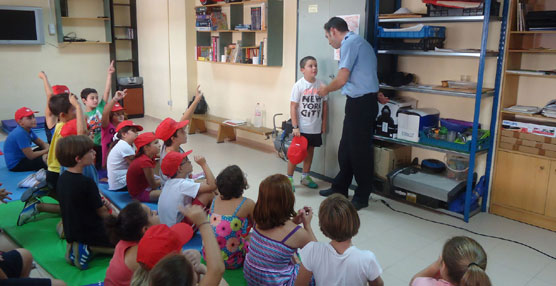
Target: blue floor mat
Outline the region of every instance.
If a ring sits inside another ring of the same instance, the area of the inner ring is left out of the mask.
[[[107,197],[118,209],[122,209],[133,200],[128,192],[116,192],[108,190],[108,184],[104,183],[99,184],[99,188],[105,197]],[[202,247],[202,240],[200,235],[197,231],[192,239],[185,245],[184,244],[183,250],[189,249],[193,249],[201,251]],[[153,210],[158,210],[158,205],[154,203],[144,203]]]
[[[0,188],[4,188],[8,191],[13,193],[10,197],[14,200],[19,200],[26,188],[18,188],[17,184],[26,177],[34,172],[33,171],[27,172],[11,172],[7,167],[5,161],[4,155],[0,155],[0,182],[2,185]],[[35,134],[44,141],[46,142],[46,136],[43,129],[34,129]],[[0,144],[0,150],[4,151],[4,140]]]
[[[1,120],[2,126],[2,130],[4,130],[4,132],[9,133],[14,129],[16,128],[18,124],[15,119],[9,119],[7,120]],[[37,127],[32,130],[36,131],[42,128],[44,131],[45,123],[45,117],[43,116],[38,116],[40,117],[36,117],[36,119]]]
[[[121,192],[123,191],[117,192],[108,190],[108,184],[104,183],[100,183],[99,188],[102,194],[110,200],[118,209],[122,209],[133,200],[129,194],[128,192]],[[152,210],[158,210],[158,205],[155,203],[144,203]]]

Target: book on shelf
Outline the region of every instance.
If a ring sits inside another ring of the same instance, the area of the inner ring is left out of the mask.
[[[242,62],[243,54],[241,43],[241,40],[238,40],[237,42],[236,51],[233,63],[240,63]]]
[[[197,60],[202,61],[208,61],[211,59],[212,55],[212,47],[210,46],[197,46],[196,55]]]
[[[213,36],[212,38],[211,36],[212,44],[212,61],[216,62],[219,61],[220,55],[220,41],[219,36]]]
[[[220,11],[221,12],[212,12],[211,17],[211,21],[213,26],[215,26],[217,30],[228,30],[227,18],[226,14]]]
[[[251,26],[252,30],[262,30],[261,27],[261,7],[252,7],[251,10]]]
[[[266,18],[268,14],[268,8],[266,4],[267,3],[263,3],[265,2],[261,3],[261,28],[262,30],[266,30],[267,28],[267,20]]]
[[[268,56],[267,49],[268,51],[267,45],[268,47],[267,41],[268,43],[266,36],[263,40],[263,51],[262,58],[263,58],[261,62],[263,65],[267,65],[268,61]]]

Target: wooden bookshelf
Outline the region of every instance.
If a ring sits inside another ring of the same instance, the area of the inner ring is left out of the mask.
[[[103,44],[110,43],[112,39],[110,5],[110,0],[59,0],[55,0],[56,25],[57,31],[57,39],[59,43],[68,43],[81,45],[94,44]],[[64,36],[70,33],[75,33],[76,38],[86,39],[86,42],[64,42]],[[65,1],[65,6],[62,5],[62,1]]]
[[[517,16],[518,0],[511,0],[506,41],[507,49],[505,53],[504,77],[500,95],[500,111],[498,115],[498,128],[494,162],[490,207],[492,213],[552,230],[556,230],[556,159],[548,155],[545,145],[538,147],[534,141],[524,139],[513,143],[512,148],[501,148],[502,138],[502,120],[518,120],[534,121],[540,124],[552,125],[556,124],[556,118],[546,117],[540,114],[530,114],[508,111],[503,109],[519,104],[536,103],[549,100],[547,95],[530,92],[519,85],[527,84],[531,85],[534,78],[556,79],[556,75],[522,73],[519,71],[550,69],[537,66],[540,62],[537,57],[555,57],[551,54],[556,54],[556,31],[518,31]],[[556,1],[529,0],[527,3],[529,11],[556,10]],[[523,147],[526,143],[535,147],[530,147],[544,150],[536,155],[514,150]]]
[[[207,63],[211,64],[228,65],[246,66],[257,67],[274,68],[280,66],[272,66],[257,64],[259,65],[247,63],[239,63],[221,62],[215,62],[211,61],[197,60],[197,62]]]
[[[265,0],[254,0],[252,1],[245,1],[237,2],[225,3],[213,4],[197,6],[194,8],[203,7],[222,7],[236,5],[252,5],[264,3],[268,2]]]

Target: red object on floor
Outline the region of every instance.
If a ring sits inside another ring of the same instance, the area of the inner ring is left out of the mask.
[[[2,151],[0,151],[0,155],[3,155]]]

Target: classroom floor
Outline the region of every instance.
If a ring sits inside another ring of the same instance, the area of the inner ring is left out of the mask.
[[[485,249],[488,255],[487,271],[494,285],[529,286],[551,286],[556,280],[556,260],[550,258],[523,246],[501,240],[477,236],[457,229],[424,221],[407,215],[394,212],[378,201],[383,197],[372,195],[369,206],[359,212],[361,223],[359,233],[353,240],[354,245],[362,249],[368,249],[374,252],[383,270],[382,277],[386,285],[399,286],[406,286],[413,275],[434,261],[440,254],[443,244],[448,238],[458,235],[467,235],[477,240]],[[258,185],[266,176],[277,173],[285,173],[286,164],[274,154],[264,152],[235,143],[228,143],[217,144],[214,137],[202,134],[188,136],[188,142],[185,146],[185,150],[193,149],[193,155],[204,155],[208,163],[215,175],[227,165],[236,164],[246,173],[250,187],[244,195],[256,201]],[[443,222],[485,234],[499,236],[527,244],[552,256],[556,256],[556,233],[494,215],[483,213],[474,216],[469,224],[452,217],[435,213],[398,202],[387,200],[393,208],[414,214],[431,220]],[[316,211],[311,225],[319,241],[328,241],[318,228],[318,207],[323,198],[318,195],[318,191],[309,189],[301,185],[296,185],[296,209],[306,205]],[[133,120],[153,132],[160,120],[147,117]],[[0,249],[4,249],[11,243],[3,233],[0,237]],[[48,273],[39,268],[31,273],[33,277],[49,277]],[[330,187],[328,183],[316,180],[322,189]],[[300,173],[295,173],[295,181],[299,182]],[[5,140],[5,134],[0,134],[0,141]],[[200,171],[199,167],[194,164],[194,172]]]

